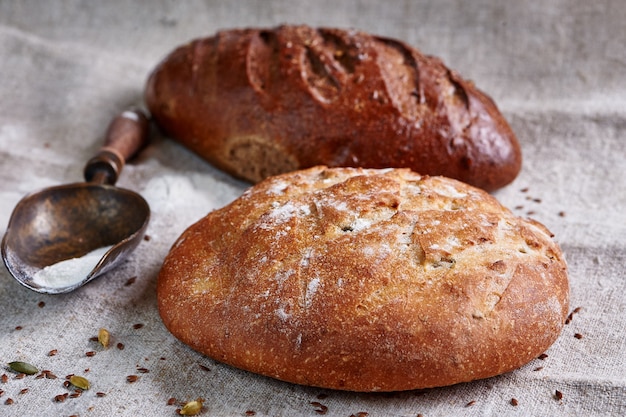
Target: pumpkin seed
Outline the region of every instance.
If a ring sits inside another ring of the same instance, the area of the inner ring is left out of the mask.
[[[10,368],[11,369],[16,372],[25,374],[30,375],[32,375],[38,372],[38,369],[34,366],[28,363],[19,361],[15,361],[8,364]]]
[[[204,400],[200,398],[196,399],[198,400],[188,402],[185,404],[179,412],[180,415],[197,415],[201,410],[203,406],[203,402]]]
[[[107,329],[101,328],[98,333],[98,340],[101,345],[106,348],[109,346],[110,340],[110,334]]]
[[[88,380],[85,378],[80,376],[74,375],[70,377],[69,382],[76,387],[83,390],[87,390],[90,388],[90,384]]]

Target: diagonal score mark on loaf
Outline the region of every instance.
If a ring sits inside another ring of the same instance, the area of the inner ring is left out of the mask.
[[[330,31],[319,30],[303,27],[294,28],[282,27],[278,30],[263,30],[250,33],[250,39],[246,51],[246,73],[248,81],[254,90],[265,98],[262,105],[271,107],[279,104],[272,97],[281,97],[286,93],[284,87],[286,80],[293,76],[292,72],[297,69],[303,85],[318,102],[327,103],[334,101],[341,93],[342,85],[345,81],[345,74],[353,71],[354,67],[350,61],[347,45]],[[291,89],[299,86],[290,85]],[[299,39],[298,43],[292,40]]]
[[[418,64],[414,55],[407,45],[390,39],[376,38],[377,42],[377,59],[381,77],[384,83],[387,95],[394,105],[397,110],[409,120],[418,120],[425,110],[421,106],[429,105],[434,107],[436,103],[426,103],[426,96],[419,81],[420,77]]]
[[[447,118],[447,123],[442,121],[441,126],[449,124],[455,137],[465,135],[466,130],[470,128],[474,117],[470,108],[470,101],[466,88],[466,82],[454,71],[447,68],[439,58],[420,54],[402,42],[392,39],[378,37],[376,50],[378,67],[380,71],[380,76],[384,82],[386,94],[401,114],[410,120],[420,121],[425,114],[434,113],[440,117]],[[426,79],[437,79],[437,83],[424,83],[420,81],[422,76]]]
[[[237,258],[239,280],[250,282],[263,281],[267,290],[256,296],[285,324],[298,325],[313,307],[322,311],[333,306],[324,304],[329,292],[342,293],[343,287],[366,288],[368,280],[377,280],[378,284],[369,291],[346,291],[361,297],[356,304],[357,314],[367,315],[388,303],[406,303],[409,297],[423,297],[436,288],[470,301],[468,311],[458,312],[474,319],[486,319],[504,295],[518,267],[527,256],[544,256],[547,262],[551,254],[538,253],[540,246],[531,225],[518,226],[512,214],[503,214],[497,203],[477,190],[459,189],[437,178],[423,178],[408,171],[389,171],[380,173],[374,181],[371,176],[341,177],[323,170],[314,177],[301,179],[313,185],[292,187],[279,178],[270,180],[259,191],[271,197],[271,205],[259,209],[262,215],[244,226],[249,237],[259,233],[267,246]],[[394,262],[410,266],[399,270],[416,272],[414,274],[394,275],[388,264],[392,254]],[[470,275],[485,277],[471,285],[465,283],[463,278]],[[334,268],[334,264],[348,265],[348,271]],[[443,223],[450,232],[446,234],[438,233]],[[479,211],[473,199],[481,202]]]
[[[252,35],[246,52],[246,72],[249,82],[253,89],[259,93],[266,94],[274,88],[276,82],[280,82],[279,59],[279,46],[277,37],[275,31],[263,30]]]
[[[345,73],[346,67],[336,60],[342,53],[340,49],[333,50],[333,45],[326,42],[328,40],[336,41],[339,37],[334,37],[327,31],[316,30],[306,35],[303,43],[305,52],[300,59],[301,71],[302,76],[313,97],[323,103],[331,102],[337,99],[340,95],[346,78]]]

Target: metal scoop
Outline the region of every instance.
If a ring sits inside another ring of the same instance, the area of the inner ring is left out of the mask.
[[[148,143],[149,120],[141,111],[131,110],[122,113],[113,119],[107,131],[104,145],[86,165],[84,171],[85,182],[52,187],[24,197],[16,206],[11,216],[1,247],[2,257],[7,268],[17,281],[34,291],[51,294],[67,293],[83,285],[113,268],[139,245],[149,222],[150,210],[146,201],[134,192],[114,186],[126,160],[132,157]],[[90,270],[77,277],[49,284],[36,279],[46,267],[50,268],[66,260],[79,260],[92,251],[99,249],[103,251],[109,247]]]

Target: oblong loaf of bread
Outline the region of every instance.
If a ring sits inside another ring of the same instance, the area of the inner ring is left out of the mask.
[[[568,311],[569,293],[566,265],[561,252],[544,225],[516,217],[486,192],[449,178],[420,176],[406,169],[384,170],[316,167],[270,178],[252,187],[232,204],[211,213],[186,230],[171,249],[159,274],[157,289],[159,311],[166,327],[185,344],[215,359],[243,369],[293,383],[353,391],[397,391],[448,385],[503,374],[533,360],[558,338]]]
[[[405,167],[426,175],[444,175],[490,191],[511,183],[521,168],[521,153],[516,137],[492,100],[437,59],[423,54],[402,42],[355,31],[294,26],[281,26],[273,29],[226,30],[211,37],[195,40],[174,50],[155,68],[147,82],[145,100],[155,122],[163,131],[218,167],[238,177],[255,182],[272,175],[317,165],[376,168]]]

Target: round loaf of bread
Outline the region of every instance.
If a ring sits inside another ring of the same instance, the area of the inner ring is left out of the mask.
[[[254,186],[228,206],[212,212],[185,231],[169,252],[158,278],[158,306],[165,325],[181,341],[212,358],[243,369],[293,383],[353,391],[393,391],[442,386],[498,375],[517,368],[543,353],[558,337],[568,312],[569,289],[566,265],[560,250],[544,225],[517,217],[486,192],[449,178],[421,176],[406,169],[313,168],[272,177]]]
[[[489,191],[511,183],[521,168],[520,148],[514,133],[492,99],[435,57],[428,56],[400,41],[351,30],[285,25],[267,29],[235,29],[222,31],[213,36],[195,40],[179,47],[166,56],[152,72],[146,85],[145,100],[155,122],[164,132],[219,168],[246,180],[257,182],[269,176],[317,165],[375,168],[408,168],[425,175],[446,175]]]

